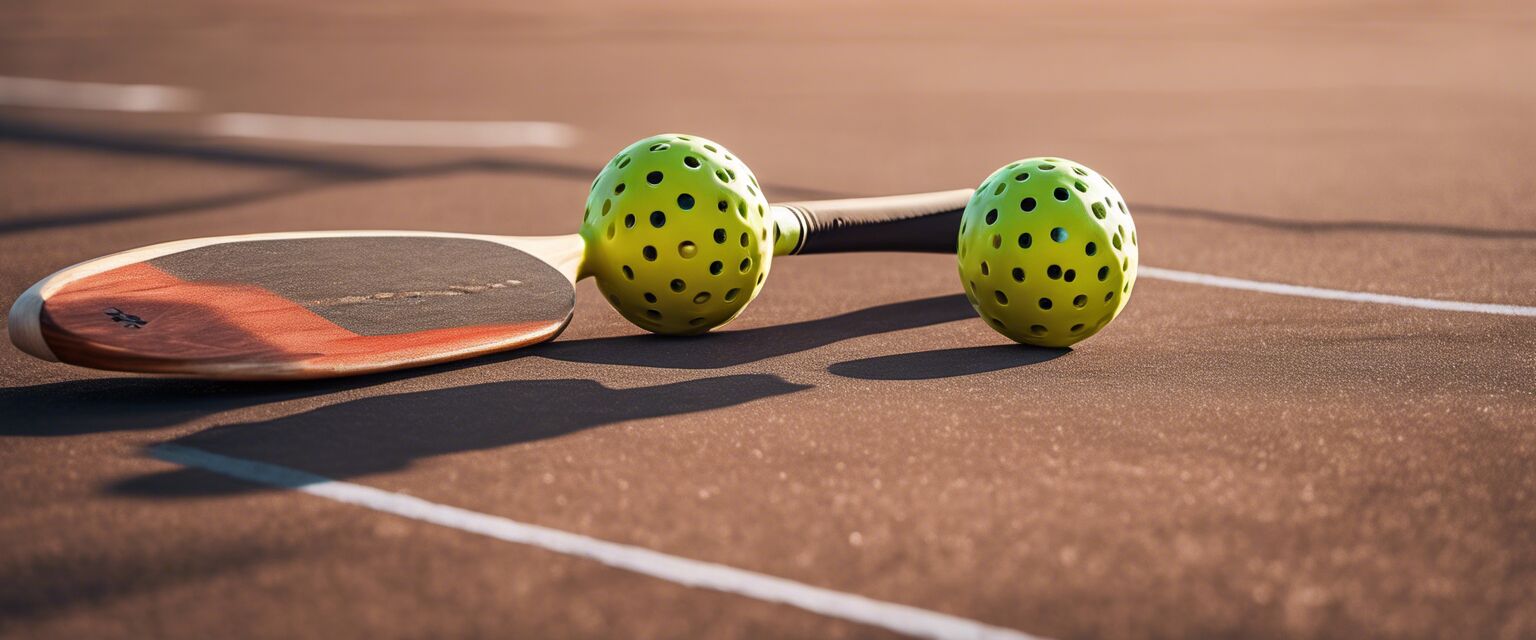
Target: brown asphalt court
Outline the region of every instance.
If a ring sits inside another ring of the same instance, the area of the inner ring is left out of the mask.
[[[1120,319],[1068,352],[1016,346],[981,323],[962,296],[953,256],[882,253],[778,258],[762,295],[731,325],[702,338],[655,338],[628,324],[584,281],[573,323],[557,341],[518,352],[394,374],[304,383],[233,383],[112,374],[42,362],[0,347],[0,637],[887,637],[894,632],[759,599],[685,586],[584,559],[164,462],[148,454],[163,443],[259,461],[491,515],[1048,637],[1536,637],[1536,318],[1274,295],[1143,277]],[[62,266],[131,247],[190,237],[287,230],[389,228],[528,235],[574,233],[590,179],[619,147],[656,132],[696,133],[723,142],[752,166],[772,201],[922,192],[971,186],[1010,160],[1047,154],[1075,159],[1111,177],[1132,206],[1145,266],[1346,291],[1528,307],[1536,304],[1536,7],[1521,2],[977,3],[574,4],[501,6],[486,2],[87,3],[0,6],[0,76],[189,87],[204,97],[194,113],[128,113],[0,106],[0,303]],[[550,120],[579,132],[570,147],[495,149],[368,147],[212,138],[198,129],[203,116],[225,111],[407,120]]]

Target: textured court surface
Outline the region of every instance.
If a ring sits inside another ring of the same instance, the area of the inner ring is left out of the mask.
[[[972,315],[949,257],[873,253],[776,260],[764,294],[728,329],[696,340],[641,336],[583,282],[574,322],[555,344],[416,372],[310,384],[232,384],[109,375],[39,362],[0,346],[0,635],[19,637],[884,637],[892,631],[754,597],[697,589],[566,554],[237,479],[151,456],[157,444],[259,462],[502,518],[1048,637],[1532,637],[1536,620],[1536,318],[1321,300],[1144,278],[1117,322],[1068,353],[1009,345]],[[1536,12],[1529,3],[1292,2],[890,6],[869,4],[497,7],[490,3],[155,3],[153,8],[94,0],[0,6],[0,76],[182,87],[200,92],[194,111],[147,114],[0,105],[0,303],[56,268],[110,252],[183,237],[307,229],[396,228],[527,234],[575,232],[589,180],[616,149],[653,132],[693,132],[730,144],[775,201],[927,191],[974,185],[996,167],[1023,156],[1064,155],[1109,175],[1133,207],[1145,266],[1357,292],[1530,307],[1536,304],[1536,74]],[[488,149],[329,145],[206,136],[208,116],[217,112],[432,121],[543,121],[569,126],[570,145]]]

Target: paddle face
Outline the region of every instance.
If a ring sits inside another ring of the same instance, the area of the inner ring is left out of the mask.
[[[241,379],[290,379],[350,375],[423,365],[513,348],[552,339],[568,324],[574,305],[574,266],[550,262],[550,239],[534,239],[531,247],[518,248],[515,238],[400,232],[342,232],[213,238],[151,247],[79,265],[43,281],[19,299],[11,319],[13,341],[32,354],[93,368]],[[580,239],[571,235],[557,255],[580,255]]]

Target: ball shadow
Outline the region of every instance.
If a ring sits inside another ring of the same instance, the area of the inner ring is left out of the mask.
[[[987,373],[1043,363],[1071,353],[1071,348],[1051,348],[1014,344],[936,350],[880,356],[836,363],[828,367],[829,372],[842,377],[870,380],[923,380],[947,378]]]

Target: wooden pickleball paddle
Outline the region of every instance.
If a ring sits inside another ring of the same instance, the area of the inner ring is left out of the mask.
[[[98,369],[232,379],[302,379],[364,374],[438,363],[517,348],[555,338],[571,319],[585,248],[580,235],[524,237],[409,231],[321,231],[214,237],[157,244],[84,262],[55,273],[32,286],[17,299],[9,313],[9,334],[16,347],[38,358]],[[954,252],[960,215],[972,193],[970,189],[926,194],[776,205],[771,209],[775,255],[848,251]]]

